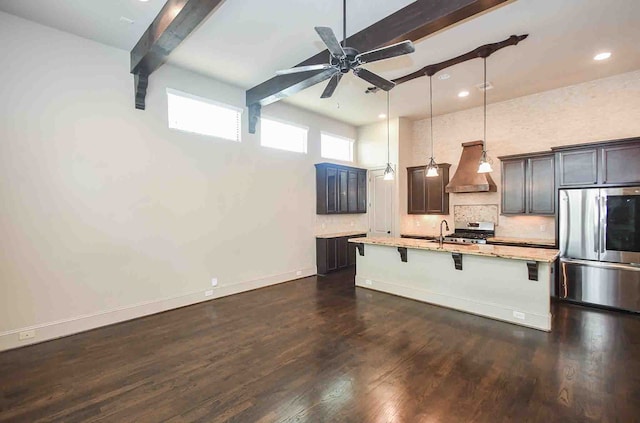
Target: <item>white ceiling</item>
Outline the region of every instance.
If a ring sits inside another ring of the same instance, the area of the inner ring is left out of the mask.
[[[0,10],[15,15],[67,32],[124,50],[131,50],[144,32],[165,4],[165,0],[151,0],[144,2],[137,0],[0,0]],[[121,22],[119,17],[123,17],[134,20],[133,24]]]
[[[513,34],[529,33],[529,38],[519,44],[499,51],[488,59],[488,78],[496,88],[487,92],[490,103],[608,76],[640,68],[640,0],[517,0],[417,42],[415,54],[368,65],[369,69],[391,79],[414,71],[424,66],[462,54],[482,44],[500,41]],[[323,47],[314,30],[313,26],[330,26],[341,36],[341,0],[226,0],[170,57],[171,63],[247,89],[272,77],[277,69],[288,68],[321,51]],[[164,0],[150,0],[144,3],[136,0],[0,0],[0,10],[129,51],[164,4]],[[333,99],[319,99],[324,82],[286,99],[295,105],[357,125],[374,122],[385,108],[385,93],[364,94],[368,84],[352,75],[343,79]],[[478,59],[441,71],[452,76],[447,80],[434,79],[434,113],[441,114],[481,105],[483,95],[474,86],[482,82],[482,62]],[[409,4],[412,0],[348,0],[347,33],[352,34]],[[391,92],[392,116],[423,117],[428,111],[428,77],[401,84]],[[594,62],[592,56],[603,49],[614,53],[608,61]],[[464,88],[472,93],[465,99],[459,99],[456,94]],[[120,15],[136,20],[132,25],[120,23]]]

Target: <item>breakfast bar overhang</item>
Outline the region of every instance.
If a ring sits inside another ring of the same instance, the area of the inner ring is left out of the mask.
[[[551,249],[499,246],[493,245],[461,245],[445,244],[441,246],[436,242],[423,240],[399,238],[357,238],[348,240],[358,247],[356,270],[356,286],[375,290],[545,331],[551,331],[550,293],[552,280],[553,264],[559,252]]]

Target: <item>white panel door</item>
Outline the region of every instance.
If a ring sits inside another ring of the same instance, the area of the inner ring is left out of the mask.
[[[383,179],[384,172],[382,169],[369,172],[369,193],[370,203],[369,224],[371,237],[387,237],[391,236],[393,223],[392,214],[393,191],[395,184],[395,180],[387,181]]]

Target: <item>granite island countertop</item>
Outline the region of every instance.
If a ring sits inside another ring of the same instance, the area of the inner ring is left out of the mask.
[[[320,239],[337,238],[351,236],[360,235],[364,234],[365,236],[367,232],[366,230],[361,230],[363,231],[353,231],[343,232],[324,234],[316,234],[315,237]]]
[[[554,240],[535,238],[519,238],[505,237],[496,236],[487,238],[487,242],[492,243],[518,244],[527,245],[551,247],[555,247],[556,244]]]
[[[376,245],[426,250],[467,254],[521,260],[551,263],[558,257],[559,251],[555,249],[543,248],[505,246],[486,244],[475,244],[471,245],[453,244],[444,243],[441,248],[438,242],[417,239],[405,238],[378,237],[376,238],[353,238],[348,242]]]

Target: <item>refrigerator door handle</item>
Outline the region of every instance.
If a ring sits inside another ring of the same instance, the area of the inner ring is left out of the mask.
[[[594,233],[594,252],[598,253],[599,251],[600,229],[599,224],[600,224],[599,219],[599,212],[601,204],[600,199],[602,198],[596,195],[595,200],[594,227],[593,225]]]
[[[566,191],[560,189],[560,212],[559,216],[560,218],[559,229],[560,249],[563,256],[568,249],[570,228],[570,215],[569,200]]]
[[[600,253],[606,253],[606,244],[607,222],[607,196],[603,195],[600,199],[600,235],[599,239],[600,247]]]

